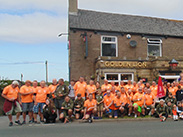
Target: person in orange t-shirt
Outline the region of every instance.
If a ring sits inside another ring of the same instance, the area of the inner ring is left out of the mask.
[[[38,87],[36,91],[35,90],[33,98],[34,100],[34,105],[33,109],[34,115],[34,122],[37,123],[37,114],[38,112],[41,119],[40,123],[41,122],[44,122],[43,111],[43,106],[44,106],[46,101],[49,96],[50,93],[47,87],[46,88],[46,84],[45,81],[41,81],[40,83],[40,87]]]
[[[52,82],[51,86],[50,84],[48,88],[51,95],[52,95],[53,101],[55,100],[54,90],[55,91],[57,87],[58,86],[57,81],[56,79],[53,79]]]
[[[75,93],[75,97],[77,97],[77,94],[80,93],[82,98],[85,99],[85,95],[87,86],[86,82],[84,81],[84,77],[80,77],[78,82],[75,83],[74,87]]]
[[[115,95],[118,88],[116,87],[118,86],[116,86],[114,81],[112,81],[111,84],[111,93],[113,93]]]
[[[94,116],[97,112],[97,102],[94,98],[93,100],[93,96],[90,92],[88,97],[90,98],[88,99],[84,102],[84,107],[85,107],[84,111],[84,115],[83,119],[88,120],[90,121],[88,122],[92,122],[92,121],[91,117],[93,113]]]
[[[32,83],[30,80],[26,80],[25,85],[20,88],[21,100],[22,104],[23,120],[22,124],[26,124],[26,114],[28,111],[29,119],[29,123],[33,123],[33,111],[32,113],[33,109],[33,105],[34,107],[33,100],[33,96],[34,92],[31,86],[31,82]]]
[[[130,97],[128,94],[128,91],[126,92],[124,87],[122,87],[121,90],[121,97],[123,101],[124,106],[123,106],[126,111],[128,112],[128,116],[131,116],[132,110],[132,105]],[[130,87],[128,90],[132,91],[131,90]]]
[[[119,112],[123,113],[124,111],[124,109],[125,103],[124,103],[122,98],[121,97],[121,92],[117,92],[116,98],[115,96],[114,99],[114,107],[115,105],[114,112],[114,117],[115,119],[118,118],[119,114]]]
[[[87,96],[88,97],[90,93],[93,95],[93,99],[95,99],[96,87],[94,84],[94,82],[95,81],[91,80],[89,82],[89,86],[88,84],[86,88]]]
[[[134,104],[133,105],[135,113],[135,118],[138,116],[136,115],[140,116],[141,110],[142,112],[141,108],[144,103],[144,95],[142,91],[142,90],[141,86],[138,90],[138,92],[133,96],[133,100]]]
[[[119,84],[118,89],[121,93],[121,87],[125,87],[125,85],[124,81],[120,81],[120,86]]]
[[[104,107],[106,112],[109,116],[109,118],[112,118],[112,113],[114,109],[114,96],[109,89],[108,91],[107,89],[106,96],[104,96]]]
[[[131,90],[132,90],[132,93],[133,95],[138,92],[138,86],[135,80],[133,83],[133,86]]]
[[[33,92],[37,92],[36,91],[38,87],[38,83],[37,80],[35,80],[32,82],[32,86]]]
[[[171,85],[168,89],[169,93],[170,91],[175,98],[176,95],[176,91],[177,91],[172,82]]]
[[[155,81],[153,81],[152,84],[152,86],[150,86],[151,91],[154,95],[156,98],[157,94],[157,91],[158,87]]]
[[[3,109],[5,113],[8,117],[10,122],[9,125],[9,126],[13,126],[12,115],[13,111],[15,111],[16,115],[16,119],[15,123],[18,123],[16,124],[21,125],[19,118],[22,111],[20,104],[20,100],[19,89],[19,83],[17,81],[13,81],[11,85],[6,86],[3,90],[2,94],[1,94],[4,99],[5,97],[5,101]]]
[[[105,78],[104,83],[101,87],[101,90],[104,96],[106,95],[107,90],[110,90],[111,92],[112,87],[108,82]]]
[[[131,84],[131,80],[128,80],[127,84],[125,86],[125,91],[127,92],[130,87],[131,91],[133,89],[133,85]]]
[[[144,105],[142,107],[142,114],[145,115],[145,111],[150,110],[148,112],[152,111],[151,112],[151,116],[153,116],[155,111],[155,97],[153,93],[152,93],[150,88],[147,89],[147,94],[144,95]]]

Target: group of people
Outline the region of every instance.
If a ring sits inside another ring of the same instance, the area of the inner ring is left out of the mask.
[[[115,118],[127,116],[132,117],[132,116],[136,117],[148,115],[152,116],[159,117],[161,121],[165,121],[168,117],[178,121],[178,118],[183,118],[183,80],[180,80],[180,82],[175,82],[170,83],[164,82],[163,87],[165,94],[165,96],[161,98],[157,98],[157,94],[158,86],[154,80],[151,85],[149,82],[144,84],[142,80],[136,83],[134,80],[133,84],[130,80],[126,83],[122,80],[117,87],[114,82],[109,83],[105,78],[103,85],[98,82],[95,83],[93,79],[89,81],[88,86],[84,78],[85,77],[80,77],[78,81],[71,80],[69,86],[66,86],[63,79],[58,79],[60,80],[53,79],[51,85],[46,85],[45,81],[41,81],[39,86],[36,80],[32,82],[28,79],[23,86],[19,87],[19,83],[17,81],[13,81],[12,84],[4,88],[2,95],[5,99],[3,110],[8,117],[10,122],[8,126],[13,126],[12,114],[14,110],[16,114],[15,123],[19,125],[26,124],[26,116],[28,113],[29,119],[29,123],[38,123],[37,116],[38,114],[40,117],[40,122],[48,123],[52,123],[56,122],[57,115],[60,121],[66,123],[73,120],[73,118],[78,119],[82,119],[89,122],[92,122],[92,119],[101,119],[104,117]],[[19,118],[22,112],[23,122],[20,122]]]

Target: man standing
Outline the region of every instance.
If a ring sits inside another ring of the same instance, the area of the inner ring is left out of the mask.
[[[82,98],[85,99],[85,95],[87,86],[86,82],[84,81],[84,77],[80,77],[78,82],[76,82],[74,86],[75,94],[75,98],[79,92],[80,93]]]
[[[38,113],[41,119],[40,123],[41,122],[44,122],[43,111],[43,107],[45,104],[46,100],[49,96],[50,93],[49,92],[48,87],[47,89],[45,81],[41,81],[40,83],[40,87],[38,87],[36,91],[34,93],[34,98],[33,96],[34,101],[34,105],[33,109],[34,115],[34,122],[37,123],[37,115]]]
[[[102,90],[104,97],[106,94],[107,90],[110,90],[111,92],[112,88],[111,84],[109,84],[107,78],[106,80],[105,78],[104,83],[101,87],[101,92]]]
[[[22,104],[22,108],[23,114],[22,113],[23,117],[23,121],[22,124],[25,124],[26,122],[26,114],[28,111],[29,119],[29,123],[30,123],[34,122],[32,121],[33,117],[33,111],[32,113],[33,109],[33,104],[34,106],[33,101],[33,93],[34,93],[32,88],[31,86],[31,82],[32,81],[28,80],[24,83],[26,84],[20,88],[21,100]]]
[[[95,99],[96,87],[94,84],[94,81],[92,80],[90,80],[89,85],[88,84],[86,89],[87,93],[87,98],[91,92],[92,96],[93,94],[93,99]]]
[[[50,93],[51,95],[52,93],[53,102],[55,99],[54,91],[56,90],[57,86],[57,80],[55,79],[53,79],[52,82],[51,86],[50,84],[48,88]]]
[[[58,84],[59,84],[56,89],[54,93],[55,97],[55,105],[58,111],[59,111],[59,116],[61,114],[61,110],[62,104],[63,103],[65,98],[69,93],[68,87],[65,85],[64,84],[64,80],[63,79],[59,79]]]
[[[12,116],[13,110],[16,112],[16,119],[15,123],[18,123],[16,124],[21,125],[21,124],[19,120],[20,115],[22,111],[20,104],[19,100],[20,101],[19,89],[18,85],[20,84],[16,81],[13,81],[12,84],[4,88],[3,92],[2,93],[2,97],[5,98],[5,101],[3,109],[7,116],[8,116],[9,120],[10,121],[9,126],[13,126]]]

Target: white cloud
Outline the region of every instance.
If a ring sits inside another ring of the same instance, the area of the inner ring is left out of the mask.
[[[32,9],[46,10],[59,11],[65,11],[66,8],[67,10],[67,0],[0,0],[0,9],[8,9],[13,10]]]
[[[38,43],[53,42],[57,42],[66,41],[66,38],[62,37],[63,38],[58,38],[57,35],[61,32],[66,32],[67,30],[67,18],[66,18],[59,16],[51,16],[46,14],[40,13],[34,13],[32,14],[27,14],[22,16],[5,14],[0,14],[0,21],[1,19],[0,26],[0,40],[15,42],[22,43]]]
[[[9,0],[0,0],[0,40],[5,41],[11,42],[26,43],[33,43],[56,42],[66,42],[67,37],[63,37],[59,38],[56,36],[61,32],[67,32],[67,18],[68,0]],[[90,9],[94,10],[112,12],[124,14],[131,14],[160,17],[178,19],[183,19],[182,15],[183,11],[182,7],[183,1],[181,0],[167,1],[169,0],[109,0],[79,0],[79,8],[86,9]],[[52,12],[54,14],[48,14]]]

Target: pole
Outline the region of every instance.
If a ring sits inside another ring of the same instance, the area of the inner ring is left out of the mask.
[[[48,61],[46,59],[45,63],[46,69],[46,83],[48,83]]]
[[[23,80],[23,74],[21,74],[21,83]]]

